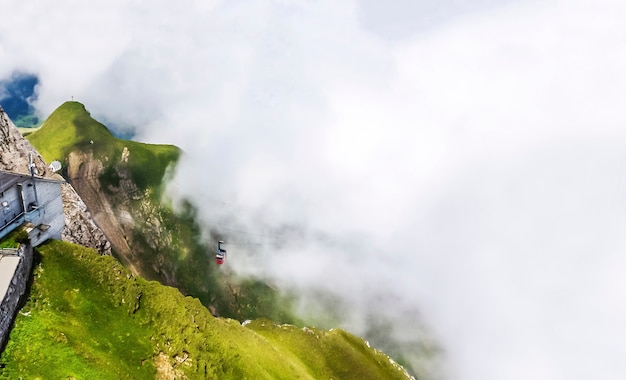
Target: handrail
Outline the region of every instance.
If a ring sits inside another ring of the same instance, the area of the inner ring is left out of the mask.
[[[38,206],[27,212],[21,212],[7,223],[0,227],[0,237],[2,237],[2,235],[5,229],[13,225],[19,221],[18,225],[25,221],[30,222],[33,220],[28,218],[36,212],[40,212],[42,207]]]
[[[20,213],[8,222],[6,223],[1,227],[0,228],[0,232],[1,232],[6,228],[13,224],[19,219],[25,216],[26,213],[24,212],[20,212]]]
[[[18,256],[18,248],[0,248],[0,257],[3,256],[11,255],[12,256]]]

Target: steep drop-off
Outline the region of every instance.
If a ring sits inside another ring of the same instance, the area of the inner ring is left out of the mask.
[[[251,279],[241,281],[226,274],[214,265],[213,252],[201,238],[202,234],[196,220],[193,205],[185,204],[182,212],[175,212],[162,194],[169,172],[174,169],[181,151],[174,146],[147,144],[115,138],[104,125],[93,119],[82,104],[77,102],[66,102],[56,109],[46,120],[38,131],[29,135],[28,139],[48,161],[57,160],[62,161],[64,178],[74,186],[96,221],[111,243],[115,256],[136,274],[178,288],[184,293],[198,298],[217,315],[227,316],[241,320],[262,317],[266,317],[285,322],[295,322],[288,310],[288,302],[283,302],[277,292],[262,282]]]
[[[27,137],[48,161],[58,160],[63,163],[65,178],[76,190],[86,204],[98,226],[102,229],[110,242],[116,255],[136,274],[140,273],[154,279],[161,269],[166,283],[173,284],[168,278],[169,268],[154,267],[149,250],[154,250],[158,247],[146,247],[137,242],[137,236],[154,234],[154,230],[151,225],[133,222],[133,216],[143,221],[146,217],[134,201],[143,197],[142,192],[160,187],[167,166],[174,163],[179,153],[177,148],[170,146],[151,146],[135,142],[116,139],[103,125],[92,119],[82,104],[75,102],[66,102],[52,113],[37,132]]]

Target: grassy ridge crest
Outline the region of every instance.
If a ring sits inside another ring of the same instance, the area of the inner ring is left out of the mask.
[[[94,157],[104,162],[119,162],[126,147],[131,153],[126,161],[121,164],[129,170],[135,183],[143,190],[151,186],[159,186],[166,172],[168,166],[175,163],[179,158],[181,151],[177,146],[162,144],[148,144],[127,140],[119,139],[113,136],[106,126],[91,117],[84,105],[78,102],[70,101],[62,104],[47,118],[40,128],[26,137],[37,149],[47,162],[58,160],[63,163],[67,161],[68,155],[73,151],[93,152]],[[110,174],[108,181],[113,182],[117,179]]]

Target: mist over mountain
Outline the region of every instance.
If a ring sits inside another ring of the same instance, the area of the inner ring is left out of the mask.
[[[47,118],[42,127],[27,135],[43,156],[21,135],[0,107],[0,162],[4,170],[18,173],[33,170],[35,177],[62,178],[44,162],[56,156],[65,168],[61,172],[68,183],[59,182],[58,200],[63,202],[65,224],[61,238],[84,246],[51,240],[34,248],[29,244],[18,249],[34,266],[34,273],[14,277],[12,281],[27,292],[16,310],[6,314],[3,300],[3,339],[5,343],[4,326],[12,324],[7,344],[0,347],[0,378],[155,378],[159,379],[196,378],[236,379],[245,378],[413,378],[404,368],[365,341],[341,330],[322,330],[285,324],[294,319],[291,311],[277,300],[277,290],[251,278],[238,281],[227,273],[222,275],[198,240],[199,236],[192,212],[177,218],[159,196],[153,195],[165,179],[164,168],[174,163],[179,152],[176,147],[151,145],[115,139],[104,126],[91,118],[81,103],[66,102]],[[3,255],[27,240],[30,221],[2,238]],[[227,318],[216,318],[216,314],[235,316],[242,322]],[[144,279],[144,275],[157,278],[161,283]],[[126,267],[111,256],[111,251]]]
[[[625,214],[624,162],[626,89],[623,15],[626,5],[613,0],[560,2],[514,1],[481,1],[475,3],[394,1],[383,5],[364,0],[299,3],[279,1],[197,2],[186,7],[161,0],[147,4],[95,1],[66,8],[47,0],[32,8],[19,0],[9,3],[14,16],[1,25],[2,78],[17,69],[36,73],[42,82],[35,107],[46,115],[72,95],[123,128],[133,129],[139,141],[174,144],[184,150],[167,194],[178,202],[192,201],[208,237],[213,229],[229,235],[229,263],[236,272],[255,275],[301,294],[302,309],[346,311],[345,328],[356,333],[391,320],[387,335],[420,337],[424,324],[444,349],[448,376],[461,379],[546,378],[554,379],[625,378],[626,335],[621,327],[626,286],[619,270],[623,265]],[[276,231],[291,231],[276,242]]]

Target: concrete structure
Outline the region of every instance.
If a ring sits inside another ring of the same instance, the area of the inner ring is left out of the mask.
[[[22,245],[16,250],[0,250],[0,328],[0,352],[5,344],[22,297],[26,290],[28,280],[31,272],[33,259],[32,248],[49,239],[60,239],[62,230],[65,225],[60,181],[2,171],[0,171],[0,240],[19,227],[23,227],[28,234],[30,244]]]
[[[61,181],[47,179],[2,171],[0,171],[0,240],[21,225],[29,223],[27,228],[32,245],[35,246],[48,239],[60,239],[62,230],[65,224],[63,214],[63,206],[61,194]]]

